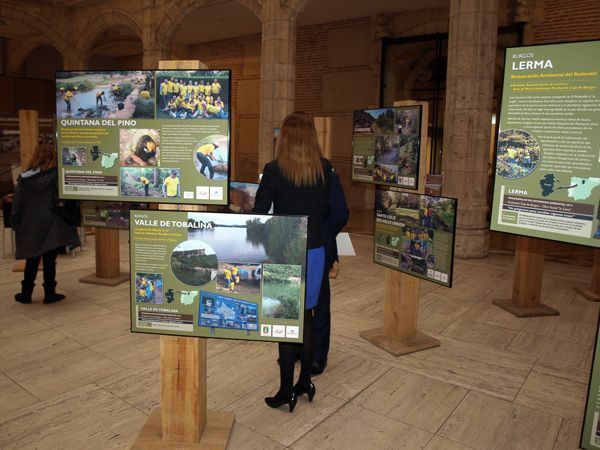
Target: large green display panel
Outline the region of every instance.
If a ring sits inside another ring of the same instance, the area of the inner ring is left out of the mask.
[[[302,342],[306,267],[307,217],[241,214],[132,210],[130,214],[131,304],[131,327],[134,332],[189,336],[271,341]]]
[[[594,357],[588,390],[585,413],[580,444],[581,448],[588,450],[595,450],[600,449],[600,359],[597,352],[600,351],[598,329],[596,330],[596,341],[594,349]]]
[[[163,71],[57,72],[56,90],[57,143],[59,155],[59,195],[66,199],[226,205],[228,197],[229,150],[230,72],[226,70],[169,70]]]
[[[404,192],[397,188],[388,188],[378,187],[376,191],[376,215],[374,236],[375,240],[374,251],[374,262],[399,271],[449,287],[452,285],[453,263],[457,199]]]
[[[511,48],[506,49],[505,70],[497,149],[491,226],[493,230],[596,247],[600,247],[599,209],[600,197],[600,57],[600,41]]]

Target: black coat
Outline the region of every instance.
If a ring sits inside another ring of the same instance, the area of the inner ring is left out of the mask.
[[[11,219],[11,226],[16,232],[16,259],[22,259],[35,257],[54,249],[65,246],[76,246],[80,244],[79,238],[76,227],[69,224],[51,210],[56,206],[58,197],[57,190],[57,169],[50,169],[25,178],[19,177],[13,200]]]
[[[253,212],[261,214],[267,214],[273,204],[274,214],[305,215],[309,216],[307,248],[312,249],[324,245],[324,222],[328,214],[331,186],[331,164],[326,159],[322,159],[325,180],[314,186],[295,186],[281,174],[276,159],[265,165],[261,181],[256,196]]]

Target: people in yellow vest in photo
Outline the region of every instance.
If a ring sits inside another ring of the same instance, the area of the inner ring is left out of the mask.
[[[168,82],[165,78],[160,85],[160,95],[161,95],[163,111],[167,111],[168,109]]]
[[[178,103],[177,98],[174,94],[168,102],[167,106],[169,111],[169,115],[174,118],[176,117],[178,110]]]
[[[173,93],[174,93],[174,84],[175,86],[174,80],[172,77],[171,79],[167,81],[167,86],[168,84],[167,91],[167,92],[170,98]]]
[[[214,143],[209,143],[201,146],[197,149],[196,154],[197,159],[201,162],[200,174],[207,176],[204,172],[206,168],[208,168],[209,174],[209,178],[213,180],[214,174],[214,169],[211,160],[216,160],[216,157],[214,155],[215,149],[218,148],[218,144]]]
[[[180,86],[178,80],[176,79],[174,79],[173,84],[173,92],[175,95],[179,95],[180,90]]]
[[[220,94],[222,86],[221,88],[221,86],[217,79],[214,79],[214,80],[211,87],[212,87],[212,93],[216,96]]]
[[[188,88],[187,84],[182,83],[179,88],[180,95],[185,99],[187,95],[188,89]]]
[[[179,177],[177,171],[173,170],[170,174],[170,176],[165,179],[163,183],[163,195],[168,198],[173,198],[180,197],[180,182]]]
[[[96,92],[96,107],[103,106],[103,98],[105,101],[106,97],[104,91],[100,91]]]
[[[149,196],[149,186],[150,182],[146,177],[142,176],[141,175],[138,179],[138,180],[142,185],[144,189],[145,195],[145,196]]]
[[[205,95],[208,96],[212,95],[212,86],[209,81],[205,84],[204,91]]]
[[[192,89],[193,91],[193,95],[197,98],[200,93],[200,86],[198,85],[198,81],[195,81]]]
[[[72,112],[71,107],[71,100],[74,96],[74,93],[69,89],[66,90],[66,93],[63,87],[60,90],[67,107],[67,113],[71,113]]]

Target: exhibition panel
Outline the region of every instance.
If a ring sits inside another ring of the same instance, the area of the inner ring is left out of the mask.
[[[504,80],[497,148],[491,230],[596,247],[600,247],[600,162],[598,151],[600,144],[600,100],[597,93],[600,86],[599,67],[600,41],[583,42],[510,48],[506,49]]]
[[[417,189],[419,182],[419,166],[421,139],[422,105],[411,105],[354,111],[354,121],[352,147],[352,180],[392,186],[398,186],[410,189]]]
[[[59,152],[59,191],[61,198],[73,199],[226,205],[229,173],[230,95],[230,70],[160,70],[147,71],[56,72],[56,87],[57,144]]]
[[[272,341],[302,342],[306,270],[307,218],[300,216],[263,215],[162,211],[131,211],[130,245],[131,271],[131,311],[132,331],[156,334]]]
[[[131,209],[146,209],[148,205],[143,203],[114,202],[102,201],[84,201],[81,205],[82,222],[84,226],[91,227],[96,227],[122,229],[129,229],[129,217]]]
[[[374,262],[451,288],[453,263],[457,200],[456,199],[403,192],[397,188],[387,188],[377,187],[375,204],[376,214],[375,226]]]

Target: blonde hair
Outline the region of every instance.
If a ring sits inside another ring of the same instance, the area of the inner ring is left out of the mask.
[[[39,168],[42,171],[48,170],[57,166],[57,155],[53,144],[44,142],[39,144],[31,155],[24,168],[23,171]]]
[[[282,124],[276,147],[277,163],[282,175],[296,186],[314,186],[320,181],[325,181],[321,159],[321,149],[318,141],[315,127],[311,119],[304,112],[293,112],[286,117]]]

